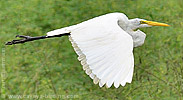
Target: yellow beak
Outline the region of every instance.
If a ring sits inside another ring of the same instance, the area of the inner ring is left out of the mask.
[[[163,23],[156,22],[150,21],[141,21],[142,24],[147,24],[153,26],[170,26],[170,25]]]

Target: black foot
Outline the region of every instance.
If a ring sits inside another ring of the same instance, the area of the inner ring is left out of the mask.
[[[33,37],[22,35],[16,35],[16,37],[18,37],[28,39]]]
[[[6,43],[5,45],[10,45],[14,44],[23,43],[31,40],[33,37],[21,35],[19,35],[15,36],[23,39],[13,40],[11,41]]]

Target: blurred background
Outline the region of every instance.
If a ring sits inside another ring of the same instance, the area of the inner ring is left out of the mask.
[[[76,99],[87,100],[91,99],[98,100],[114,100],[112,99],[121,100],[179,100],[183,99],[183,22],[183,0],[0,0],[0,36],[1,50],[0,57],[5,60],[5,67],[3,67],[3,60],[0,62],[2,66],[0,69],[1,73],[5,73],[5,76],[1,74],[1,82],[0,80],[1,89],[0,94],[7,94],[6,99],[12,99],[7,96],[9,95],[61,95],[65,96],[70,95],[76,95],[76,98],[68,98],[71,99]],[[158,27],[146,28],[140,29],[146,33],[147,37],[144,45],[134,49],[135,63],[135,67],[132,84],[128,84],[124,87],[120,86],[117,90],[113,87],[108,89],[105,87],[100,88],[98,85],[94,85],[91,79],[84,72],[70,43],[67,36],[60,38],[56,38],[37,41],[27,43],[18,45],[5,46],[4,43],[15,38],[16,35],[22,35],[39,36],[44,35],[49,31],[71,25],[76,24],[94,17],[111,12],[118,12],[125,13],[130,18],[140,18],[160,22],[170,23],[171,27]],[[67,99],[63,97],[64,98],[48,98],[51,100]]]

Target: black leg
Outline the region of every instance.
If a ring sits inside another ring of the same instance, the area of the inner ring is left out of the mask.
[[[62,34],[53,36],[41,36],[35,37],[20,35],[15,36],[23,39],[13,40],[11,41],[6,43],[5,45],[10,45],[23,43],[31,41],[43,39],[48,38],[59,37],[67,35],[70,35],[70,33],[66,33]]]

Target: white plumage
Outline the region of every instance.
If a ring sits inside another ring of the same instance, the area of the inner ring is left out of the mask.
[[[122,13],[111,13],[109,14],[103,15],[89,20],[76,25],[55,30],[47,33],[47,36],[52,36],[66,33],[70,32],[69,40],[70,40],[74,49],[78,56],[78,60],[82,62],[81,63],[87,75],[89,75],[91,79],[93,79],[94,84],[99,84],[100,88],[106,84],[107,87],[111,87],[113,83],[114,85],[117,89],[120,85],[125,86],[126,82],[131,83],[132,79],[134,66],[133,47],[136,47],[141,45],[144,43],[145,37],[144,33],[139,30],[137,31],[132,31],[135,29],[141,27],[147,27],[151,26],[149,25],[144,24],[138,27],[139,24],[142,19],[130,20]],[[135,35],[135,36],[132,34],[137,33],[138,31],[139,35]]]

